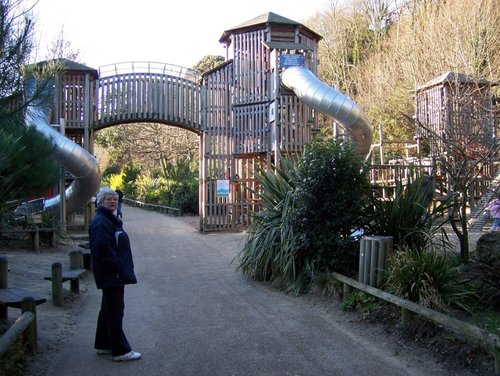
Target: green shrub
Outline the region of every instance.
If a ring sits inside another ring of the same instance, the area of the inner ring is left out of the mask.
[[[427,194],[421,190],[421,180],[419,179],[405,186],[399,181],[396,186],[394,199],[385,199],[376,195],[372,197],[371,206],[367,212],[367,216],[370,220],[366,230],[368,234],[391,236],[393,237],[393,242],[396,248],[406,245],[411,248],[419,248],[431,246],[439,240],[441,246],[448,247],[450,242],[449,242],[445,233],[441,231],[444,221],[437,221],[445,214],[452,204],[452,198],[445,199],[436,208],[429,208]],[[437,236],[440,232],[442,236]]]
[[[364,163],[356,154],[352,144],[330,141],[314,141],[306,146],[303,156],[299,159],[283,158],[281,165],[257,176],[262,191],[257,193],[263,205],[263,210],[256,214],[255,220],[249,230],[249,236],[243,249],[238,256],[239,267],[246,275],[261,280],[284,279],[290,289],[299,292],[305,289],[315,276],[324,272],[336,271],[350,275],[354,273],[357,264],[358,244],[351,236],[354,229],[361,225],[363,218],[364,197],[368,188]]]
[[[414,249],[404,246],[392,255],[389,262],[388,273],[385,289],[396,295],[440,312],[445,312],[457,308],[468,312],[472,312],[472,307],[477,300],[477,296],[466,283],[462,267],[453,265],[451,261],[446,255],[424,249],[414,248]]]
[[[349,142],[341,143],[335,140],[315,141],[307,145],[298,167],[296,188],[293,194],[291,209],[286,215],[286,220],[293,229],[293,236],[290,246],[294,251],[297,264],[300,270],[311,274],[307,278],[323,272],[334,271],[351,276],[356,271],[359,244],[352,236],[353,230],[360,227],[365,222],[364,211],[369,186],[366,173],[367,167],[355,151],[353,144]]]
[[[123,168],[122,173],[122,181],[123,187],[122,189],[126,197],[134,198],[138,196],[136,196],[136,181],[140,174],[140,168],[135,165],[131,162],[127,162]]]
[[[188,184],[179,184],[173,187],[172,191],[172,195],[171,202],[170,206],[180,209],[182,213],[194,214],[198,213],[199,202],[198,195],[198,185],[195,180],[194,183]]]
[[[136,182],[136,190],[137,198],[141,201],[152,204],[158,204],[162,189],[162,179],[158,178],[154,178],[149,175],[143,175],[145,176],[140,176]]]

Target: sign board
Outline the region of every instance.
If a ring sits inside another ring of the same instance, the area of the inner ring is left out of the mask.
[[[229,197],[229,180],[217,180],[216,193],[218,198],[219,197]]]
[[[285,68],[295,66],[304,66],[304,56],[300,54],[284,54],[280,55],[280,67]]]

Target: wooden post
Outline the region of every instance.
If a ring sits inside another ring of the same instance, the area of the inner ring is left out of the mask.
[[[56,231],[54,230],[49,232],[49,243],[51,247],[55,247],[56,245]]]
[[[34,319],[28,328],[26,332],[27,338],[27,349],[30,354],[34,354],[36,350],[37,346],[37,335],[36,312],[36,303],[34,297],[25,297],[21,303],[21,309],[22,313],[29,312],[33,313]]]
[[[388,257],[392,251],[393,245],[393,241],[392,237],[385,237],[385,239],[381,242],[379,251],[377,267],[377,277],[375,286],[381,286],[383,281],[385,269],[386,269],[386,263]]]
[[[52,293],[53,305],[58,306],[62,306],[63,304],[62,278],[62,265],[58,262],[54,262],[52,265]]]
[[[38,226],[37,224],[34,224],[34,231],[32,234],[32,248],[35,252],[39,253],[40,249],[40,235],[39,231]]]
[[[70,261],[70,269],[73,270],[78,269],[82,269],[83,267],[83,257],[82,253],[78,250],[74,250],[69,253]],[[75,278],[77,279],[71,279],[70,282],[70,290],[74,293],[79,294],[79,278]]]
[[[352,291],[352,287],[349,285],[345,283],[343,285],[342,301],[345,302]]]
[[[69,263],[70,269],[82,269],[82,253],[77,250],[72,250],[69,254]]]
[[[0,288],[8,288],[8,262],[7,258],[3,257],[0,257]],[[8,307],[4,304],[0,304],[0,319],[7,319],[8,315]]]
[[[494,362],[494,365],[495,375],[500,375],[500,340],[496,339],[495,342]]]
[[[8,262],[7,258],[3,257],[0,257],[0,288],[8,288]]]
[[[405,308],[402,308],[401,311],[401,324],[404,326],[408,326],[412,320],[413,320],[415,315],[414,314],[413,312]]]
[[[369,273],[368,278],[370,287],[371,286],[376,286],[377,276],[379,274],[377,269],[378,261],[380,254],[379,252],[382,247],[379,241],[375,241],[374,243],[373,241],[371,248],[371,252],[369,262]]]

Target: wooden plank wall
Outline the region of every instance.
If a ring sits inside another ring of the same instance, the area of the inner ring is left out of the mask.
[[[299,152],[303,150],[304,145],[312,140],[316,123],[314,117],[314,110],[303,104],[300,101],[296,96],[290,96],[282,95],[280,98],[281,107],[279,112],[280,116],[281,132],[280,147],[283,152]]]
[[[417,126],[416,133],[417,137],[423,138],[428,141],[431,155],[437,155],[439,150],[442,150],[443,145],[441,140],[435,137],[432,137],[432,134],[440,134],[440,129],[444,129],[446,122],[446,104],[443,97],[446,89],[442,85],[438,85],[416,94],[416,118],[425,128]]]
[[[83,128],[83,124],[85,107],[85,100],[84,96],[85,88],[85,76],[81,74],[64,74],[61,79],[61,87],[60,91],[61,103],[60,115],[66,120],[66,128]],[[58,119],[53,119],[57,122],[58,122]]]
[[[230,90],[233,84],[232,64],[228,64],[223,68],[203,77],[203,121],[205,125],[200,146],[201,163],[200,176],[200,196],[202,225],[204,231],[227,229],[231,224],[232,205],[230,197],[217,197],[217,180],[231,179],[232,155],[231,133],[232,99]]]
[[[233,100],[235,105],[257,103],[269,100],[268,84],[269,56],[269,52],[262,43],[265,39],[265,30],[258,30],[234,35],[234,60],[233,64],[234,68],[234,96]]]
[[[107,77],[99,79],[96,91],[97,110],[94,115],[94,128],[98,129],[111,124],[138,121],[149,121],[166,122],[179,125],[190,130],[201,131],[201,100],[199,84],[182,78],[153,73],[130,73]]]
[[[494,118],[492,108],[492,99],[488,87],[480,87],[474,84],[442,83],[418,92],[416,96],[416,120],[431,131],[422,128],[417,125],[416,133],[418,137],[422,137],[428,140],[430,148],[430,154],[435,156],[441,154],[444,150],[443,137],[438,137],[434,135],[441,135],[445,137],[452,137],[454,141],[462,141],[472,145],[491,142],[494,132]]]

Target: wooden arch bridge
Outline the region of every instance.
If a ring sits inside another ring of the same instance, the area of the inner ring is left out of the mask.
[[[94,97],[90,100],[95,104],[90,128],[97,130],[122,123],[154,122],[174,125],[200,134],[202,128],[201,113],[201,102],[202,88],[199,82],[199,75],[186,68],[169,64],[149,62],[129,62],[100,67],[99,76],[95,83]]]

